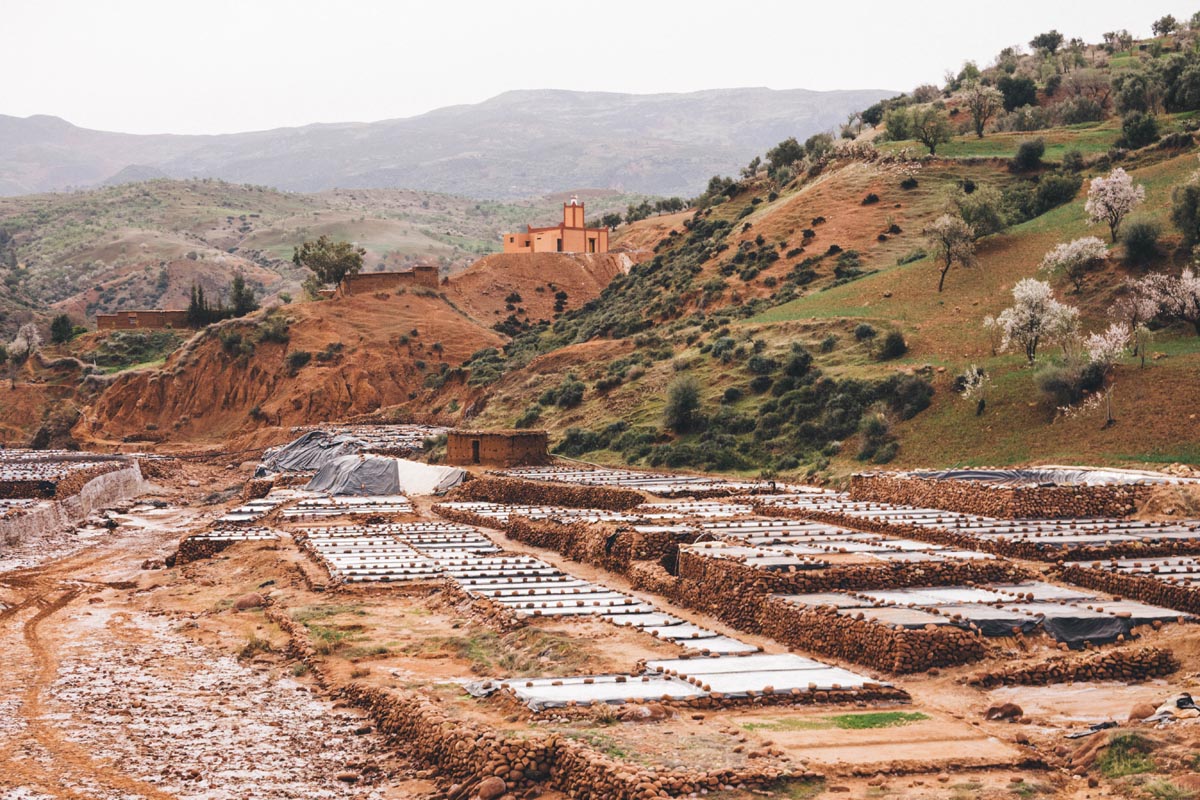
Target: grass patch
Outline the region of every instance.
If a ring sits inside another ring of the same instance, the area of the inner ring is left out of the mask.
[[[272,647],[268,640],[255,636],[251,636],[238,652],[237,656],[239,660],[247,660],[260,653],[272,652]]]
[[[1160,779],[1147,782],[1142,788],[1147,793],[1158,800],[1189,800],[1194,797],[1196,793],[1177,785],[1166,779]]]
[[[575,673],[584,668],[589,661],[589,653],[578,641],[565,635],[534,628],[526,628],[503,635],[490,631],[480,631],[463,635],[427,637],[404,648],[405,653],[411,655],[443,655],[469,661],[475,674],[520,673],[555,675]]]
[[[930,719],[927,715],[920,712],[875,712],[860,714],[847,714],[818,718],[786,718],[764,723],[746,723],[742,727],[747,730],[787,731],[833,729],[858,730],[897,727]]]
[[[1149,772],[1155,768],[1155,762],[1150,755],[1154,746],[1152,742],[1142,735],[1135,733],[1124,733],[1113,736],[1108,747],[1096,762],[1101,773],[1107,778],[1116,778]]]

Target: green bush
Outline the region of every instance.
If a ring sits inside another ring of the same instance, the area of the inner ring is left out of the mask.
[[[877,335],[874,327],[867,323],[859,323],[854,330],[854,336],[858,341],[862,341],[874,338]]]
[[[891,360],[903,356],[908,350],[907,344],[902,333],[898,331],[889,331],[884,338],[877,355],[879,360]]]
[[[289,326],[287,320],[279,315],[271,315],[259,325],[257,334],[259,342],[267,342],[285,344],[290,340]]]
[[[312,357],[312,353],[302,350],[293,350],[287,354],[286,363],[290,374],[294,375],[311,361]]]
[[[1045,142],[1043,138],[1039,137],[1034,139],[1022,141],[1019,145],[1016,153],[1011,162],[1012,167],[1014,171],[1030,171],[1039,168],[1045,152]]]
[[[516,420],[514,424],[515,428],[520,429],[530,428],[538,421],[541,415],[541,406],[535,403],[530,405],[526,409]]]
[[[775,359],[756,354],[749,358],[746,364],[747,369],[753,374],[758,375],[768,375],[773,373],[778,370],[779,364]]]
[[[1158,244],[1161,231],[1158,223],[1146,218],[1135,218],[1124,223],[1120,230],[1120,239],[1125,248],[1125,256],[1127,261],[1134,265],[1142,266],[1153,260],[1158,254]]]
[[[1104,381],[1104,370],[1102,366],[1092,363],[1083,365],[1065,364],[1051,364],[1040,369],[1035,375],[1035,381],[1040,391],[1056,408],[1076,404],[1087,395],[1102,388]]]
[[[1038,182],[1034,194],[1036,216],[1042,214],[1059,206],[1070,202],[1074,199],[1082,185],[1082,176],[1077,173],[1069,172],[1054,172],[1042,176]]]
[[[820,353],[830,353],[835,349],[839,338],[833,334],[829,334],[823,338],[819,346]]]
[[[53,318],[50,328],[51,341],[56,344],[62,344],[70,341],[75,335],[75,327],[70,318],[67,314],[59,314]]]
[[[699,421],[700,396],[698,382],[690,376],[685,376],[675,380],[668,389],[666,405],[664,409],[664,423],[667,428],[678,434],[687,433],[694,429]]]
[[[1174,226],[1182,235],[1182,246],[1189,249],[1195,247],[1200,241],[1200,183],[1189,182],[1175,188],[1172,195],[1171,221]]]
[[[1137,149],[1151,144],[1159,139],[1159,132],[1157,120],[1153,115],[1134,110],[1124,116],[1122,122],[1122,135],[1117,142],[1117,146],[1129,149]]]

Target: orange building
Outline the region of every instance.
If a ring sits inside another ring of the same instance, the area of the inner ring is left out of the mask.
[[[563,206],[563,222],[556,226],[543,228],[528,227],[525,233],[503,233],[503,253],[538,253],[549,252],[572,253],[608,253],[609,233],[607,228],[586,228],[584,204],[574,197]]]

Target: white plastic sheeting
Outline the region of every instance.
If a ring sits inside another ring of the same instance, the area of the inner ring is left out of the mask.
[[[453,467],[430,465],[410,460],[380,456],[345,455],[333,459],[322,466],[306,488],[311,491],[320,491],[335,495],[423,495],[442,494],[462,482],[467,474],[465,470]]]

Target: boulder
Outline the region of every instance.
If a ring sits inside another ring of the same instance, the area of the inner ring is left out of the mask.
[[[502,778],[491,776],[481,781],[476,791],[479,800],[496,800],[507,792],[507,784]]]
[[[261,594],[257,592],[252,592],[238,598],[234,604],[234,608],[239,611],[260,608],[266,606],[266,598]]]

